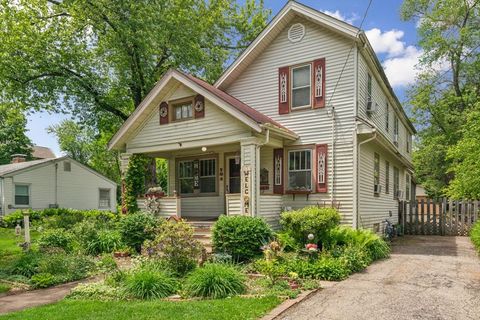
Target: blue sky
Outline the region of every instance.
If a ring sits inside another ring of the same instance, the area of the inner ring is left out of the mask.
[[[415,45],[417,41],[416,34],[416,25],[412,22],[403,22],[400,18],[400,7],[403,1],[397,0],[391,0],[385,1],[373,0],[362,28],[366,33],[384,67],[386,73],[400,101],[406,101],[405,91],[414,80],[414,67],[417,62],[421,52]],[[368,5],[369,0],[338,0],[334,1],[326,0],[300,0],[299,2],[358,26],[361,22],[363,16]],[[58,157],[61,153],[56,138],[45,131],[47,127],[69,117],[68,115],[58,114],[36,113],[28,117],[28,135],[35,144],[50,147]],[[265,7],[272,9],[272,17],[280,10],[287,1],[280,0],[265,0]]]

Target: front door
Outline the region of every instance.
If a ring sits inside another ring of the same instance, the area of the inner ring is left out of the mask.
[[[241,165],[239,161],[239,159],[234,156],[231,156],[226,158],[227,166],[226,178],[225,182],[226,184],[225,188],[227,193],[240,193],[240,181]]]

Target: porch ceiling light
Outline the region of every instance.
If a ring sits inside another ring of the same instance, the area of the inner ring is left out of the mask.
[[[237,152],[235,155],[235,164],[238,165],[240,164],[240,154]]]
[[[208,151],[207,150],[207,146],[206,148],[205,146],[200,149],[204,152]]]

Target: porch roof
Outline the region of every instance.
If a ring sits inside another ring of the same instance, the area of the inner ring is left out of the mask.
[[[156,104],[156,98],[162,91],[171,89],[170,80],[174,79],[200,94],[237,119],[257,132],[262,132],[263,128],[273,129],[275,133],[288,139],[293,140],[297,139],[298,135],[274,120],[232,96],[200,79],[177,70],[171,69],[161,78],[137,108],[123,124],[110,141],[108,145],[109,149],[120,149],[127,136],[135,130],[144,118],[147,110],[151,110]]]

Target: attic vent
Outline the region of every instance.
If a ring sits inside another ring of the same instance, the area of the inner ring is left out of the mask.
[[[305,34],[305,26],[300,23],[295,23],[297,24],[293,24],[288,31],[288,38],[293,44],[302,40]]]

